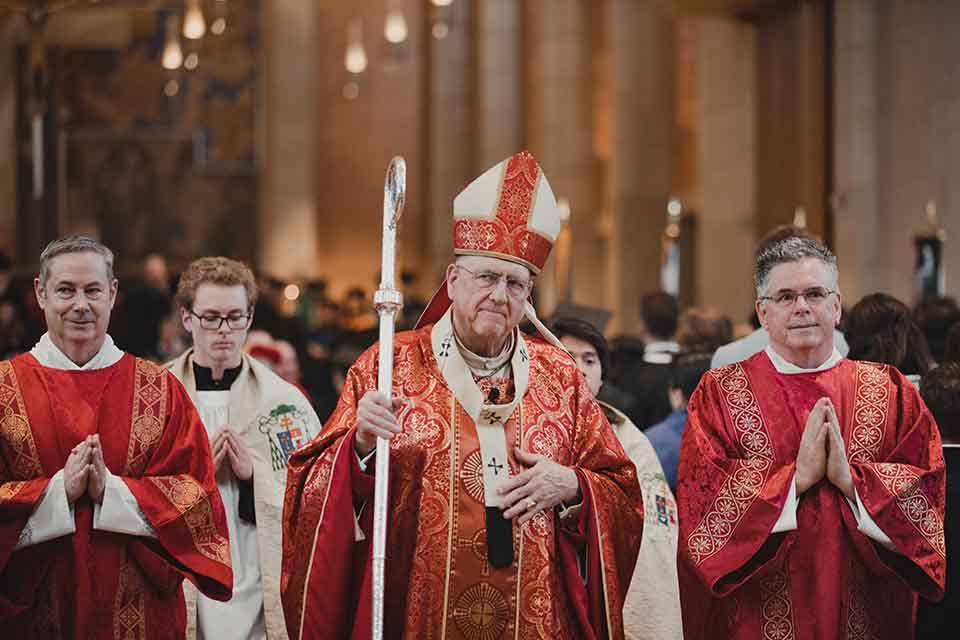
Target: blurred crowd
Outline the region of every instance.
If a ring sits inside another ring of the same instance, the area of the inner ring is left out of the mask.
[[[683,422],[686,402],[703,373],[713,366],[726,364],[726,353],[740,343],[748,346],[753,330],[761,332],[754,313],[749,324],[736,326],[731,318],[710,307],[693,307],[680,311],[676,298],[664,292],[650,292],[639,300],[642,322],[640,335],[616,337],[609,342],[606,381],[600,393],[601,399],[618,408],[642,430],[657,434]],[[247,350],[305,393],[323,420],[333,411],[349,365],[378,338],[377,316],[372,308],[371,291],[359,286],[350,288],[340,300],[330,297],[324,280],[311,281],[291,297],[287,283],[263,274]],[[892,364],[918,384],[923,375],[943,362],[960,362],[960,308],[954,298],[942,296],[920,300],[912,309],[900,300],[881,292],[865,296],[843,313],[840,331],[849,349],[849,358]],[[123,278],[109,331],[120,348],[161,363],[175,358],[189,346],[189,335],[183,330],[173,300],[177,279],[162,256],[153,254],[144,259],[139,277]],[[0,360],[30,349],[45,331],[43,315],[36,302],[31,276],[16,268],[8,256],[0,252]],[[411,293],[416,283],[414,276],[405,272],[400,279],[406,302],[399,329],[412,328],[426,302]],[[571,317],[585,318],[602,334],[608,315],[599,310],[560,306],[553,320]]]

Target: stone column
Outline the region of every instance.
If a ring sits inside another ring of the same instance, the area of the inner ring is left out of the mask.
[[[520,0],[486,0],[476,3],[475,21],[476,60],[475,123],[475,160],[474,173],[478,174],[498,162],[521,150],[523,139],[523,94],[524,66],[522,40],[522,12]]]
[[[426,60],[424,89],[426,109],[423,114],[426,156],[425,184],[428,190],[428,215],[424,228],[426,253],[422,279],[429,283],[428,288],[437,287],[445,267],[453,260],[452,207],[453,199],[475,175],[475,133],[473,125],[474,75],[474,61],[471,39],[474,33],[472,0],[460,0],[450,8],[455,12],[452,27],[442,40],[425,33]]]
[[[591,57],[592,42],[591,13],[597,3],[585,0],[530,0],[524,3],[525,137],[530,150],[537,158],[557,197],[568,199],[571,208],[572,252],[572,297],[578,304],[604,305],[602,284],[603,268],[603,243],[599,233],[600,208],[598,182],[598,166],[593,150],[593,92]],[[554,255],[538,281],[540,312],[545,315],[551,313],[563,293],[558,290]]]
[[[278,277],[313,276],[319,272],[317,241],[317,123],[322,114],[318,112],[317,69],[312,52],[317,49],[318,21],[314,3],[295,0],[272,0],[262,4],[265,47],[262,116],[260,124],[262,192],[259,232],[260,238],[259,264]]]
[[[610,249],[606,254],[608,274],[606,296],[609,305],[618,312],[610,331],[628,334],[635,333],[639,325],[639,299],[642,294],[659,288],[660,240],[665,224],[665,207],[670,195],[673,148],[674,49],[673,18],[663,3],[652,0],[609,0],[606,27],[610,45],[611,65],[610,109],[610,155],[605,187],[610,209]]]
[[[834,179],[835,184],[833,197],[834,247],[841,261],[840,287],[846,302],[852,304],[865,294],[883,289],[886,282],[887,260],[880,240],[883,228],[878,205],[878,106],[877,65],[878,44],[877,5],[870,0],[840,0],[834,6],[834,122],[833,133]]]
[[[756,120],[755,28],[746,22],[726,17],[691,17],[694,34],[697,114],[696,151],[696,183],[691,204],[697,216],[697,299],[700,304],[715,306],[735,320],[742,321],[749,315],[755,297],[752,284],[754,245],[754,218],[756,210]]]
[[[13,20],[9,17],[0,21],[0,38],[8,44],[0,49],[0,249],[11,255],[15,253],[17,202],[16,196],[17,156],[16,128],[17,76],[14,57],[15,47],[11,45],[13,26]]]

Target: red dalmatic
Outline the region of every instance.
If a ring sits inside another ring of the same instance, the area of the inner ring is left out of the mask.
[[[232,582],[226,521],[215,480],[207,435],[185,391],[169,372],[127,354],[114,366],[92,371],[65,371],[43,367],[29,354],[0,363],[0,620],[5,638],[152,639],[184,637],[185,613],[181,584],[185,576],[211,597],[227,601],[232,594]],[[72,447],[91,434],[99,434],[107,468],[127,485],[155,533],[154,539],[92,529],[93,504],[85,495],[75,505],[76,533],[14,551],[22,531],[52,476],[63,468]]]
[[[817,640],[851,639],[904,640],[912,638],[918,593],[931,599],[943,596],[945,566],[943,526],[945,471],[938,428],[913,385],[893,367],[844,359],[826,371],[786,375],[778,373],[763,351],[744,362],[709,372],[693,395],[682,445],[678,479],[678,500],[681,528],[679,556],[684,633],[686,639]],[[825,479],[799,497],[796,530],[771,534],[785,503],[795,471],[799,442],[807,418],[818,398],[829,396],[836,408],[857,493],[870,516],[894,545],[891,551],[862,534],[848,501]]]

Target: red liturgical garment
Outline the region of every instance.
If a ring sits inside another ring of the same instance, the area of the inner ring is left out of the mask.
[[[942,597],[945,568],[943,524],[945,473],[938,427],[912,384],[893,367],[843,359],[827,370],[787,375],[778,372],[764,351],[741,363],[710,371],[693,395],[682,446],[678,478],[678,500],[681,528],[679,557],[684,634],[686,639],[829,640],[852,638],[902,640],[912,638],[918,593],[932,599]],[[772,534],[793,482],[800,439],[807,418],[816,401],[827,395],[836,409],[857,495],[874,523],[888,538],[890,550],[865,535],[848,500],[825,478],[799,497],[795,529]]]
[[[170,373],[151,363],[127,355],[108,368],[84,371],[67,371],[41,366],[30,354],[0,363],[0,623],[6,638],[162,639],[183,637],[185,616],[181,583],[186,576],[213,598],[229,599],[232,588],[227,529],[205,431],[184,389]],[[92,528],[94,505],[85,495],[75,503],[75,533],[15,550],[23,530],[52,476],[62,468],[74,445],[92,433],[99,436],[107,468],[127,485],[155,537],[125,535]]]

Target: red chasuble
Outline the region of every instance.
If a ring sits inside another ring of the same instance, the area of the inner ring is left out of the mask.
[[[155,639],[184,637],[185,613],[181,585],[185,576],[211,597],[227,601],[232,593],[227,527],[213,469],[207,435],[185,391],[170,372],[126,354],[116,365],[92,371],[66,371],[43,367],[29,354],[0,363],[0,592],[0,620],[5,638]],[[99,434],[107,468],[128,486],[157,536],[153,539],[92,529],[93,504],[85,495],[75,505],[76,533],[14,551],[21,533],[51,477],[63,467],[73,447],[90,434]]]
[[[764,351],[743,362],[709,372],[693,395],[682,445],[677,486],[681,528],[679,561],[684,632],[687,639],[816,640],[848,639],[905,640],[912,638],[918,593],[933,599],[943,596],[945,553],[943,529],[945,471],[938,428],[913,385],[893,367],[845,359],[822,373],[779,374]],[[872,519],[894,544],[892,552],[860,533],[853,511],[841,493],[825,479],[799,497],[796,530],[771,534],[788,494],[803,427],[815,402],[828,395],[836,408],[856,490]]]
[[[519,472],[511,446],[542,454],[577,470],[584,498],[580,515],[561,520],[556,510],[538,514],[521,527],[513,525],[514,562],[501,569],[487,563],[483,473],[476,427],[447,384],[437,364],[429,327],[396,335],[393,393],[409,401],[397,416],[404,431],[391,441],[390,508],[386,563],[385,634],[387,638],[430,639],[460,638],[490,640],[623,638],[621,606],[632,575],[642,529],[642,506],[636,473],[571,359],[557,348],[525,337],[518,346],[529,369],[529,387],[505,425],[512,471]],[[377,389],[377,347],[367,351],[350,370],[338,407],[319,437],[291,457],[284,510],[283,605],[291,638],[330,639],[369,638],[371,601],[370,568],[374,476],[360,470],[354,448],[356,406],[366,391]],[[585,558],[586,579],[582,579],[577,564],[578,552]]]

